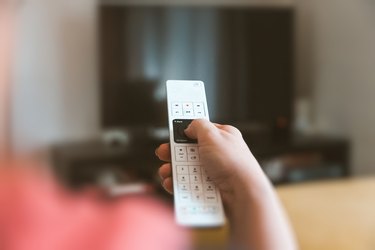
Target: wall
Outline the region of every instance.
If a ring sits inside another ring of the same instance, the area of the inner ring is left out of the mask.
[[[68,1],[32,0],[24,2],[23,6],[18,11],[20,16],[16,49],[14,79],[12,102],[13,146],[17,152],[27,152],[44,151],[48,145],[59,141],[89,137],[98,133],[99,129],[98,106],[97,58],[96,29],[95,25],[96,17],[96,2],[92,0]]]
[[[298,37],[300,42],[298,63],[299,67],[298,81],[300,82],[299,93],[303,95],[310,95],[312,100],[313,114],[317,130],[349,137],[352,141],[352,166],[355,174],[375,173],[375,97],[375,1],[367,0],[332,0],[328,1],[320,0],[299,0],[298,5],[299,12]]]
[[[14,28],[15,14],[16,4],[9,2],[0,3],[0,61],[0,159],[8,154],[9,146],[9,136],[10,130],[9,117],[10,109],[9,111],[10,75],[10,70],[13,39]]]

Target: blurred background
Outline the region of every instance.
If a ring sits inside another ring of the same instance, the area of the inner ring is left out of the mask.
[[[338,136],[350,142],[350,159],[351,173],[355,175],[375,173],[375,159],[372,154],[375,145],[373,105],[375,101],[372,95],[375,91],[373,66],[375,58],[374,5],[373,1],[206,1],[92,1],[86,0],[77,2],[32,0],[20,2],[16,14],[17,32],[13,55],[13,66],[9,98],[8,143],[12,151],[41,155],[50,152],[50,146],[59,142],[87,140],[102,137],[103,133],[114,128],[145,127],[161,127],[165,126],[164,83],[165,79],[203,79],[207,84],[208,99],[212,120],[239,125],[244,130],[286,134],[296,129],[305,134]]]
[[[17,3],[15,10],[8,11],[2,6],[0,26],[1,36],[10,38],[0,40],[3,65],[11,65],[11,70],[1,70],[0,115],[0,145],[4,152],[27,155],[47,161],[58,178],[68,187],[77,188],[87,185],[117,185],[137,181],[155,182],[158,162],[153,155],[155,147],[168,139],[164,83],[168,79],[199,79],[205,82],[212,121],[233,124],[241,130],[246,141],[269,177],[276,185],[363,177],[375,175],[375,108],[375,0],[314,0],[205,0],[197,1],[137,0],[91,0],[69,1],[25,0]],[[2,35],[14,33],[14,37]]]

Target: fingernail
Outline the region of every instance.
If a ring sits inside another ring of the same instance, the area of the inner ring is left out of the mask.
[[[155,149],[155,154],[158,158],[159,157],[158,152],[159,147]]]

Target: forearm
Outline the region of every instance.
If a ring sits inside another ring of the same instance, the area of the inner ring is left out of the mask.
[[[223,199],[226,205],[230,227],[231,235],[231,243],[235,248],[244,249],[254,249],[271,250],[275,249],[292,250],[297,249],[294,236],[289,224],[287,217],[284,212],[281,204],[272,186],[264,176],[260,175],[256,180],[252,180],[236,181],[232,194],[224,194]]]

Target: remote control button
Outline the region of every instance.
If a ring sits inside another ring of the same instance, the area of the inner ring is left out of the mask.
[[[184,206],[181,206],[179,209],[179,210],[183,215],[187,215],[189,212],[188,207]]]
[[[187,158],[186,147],[182,147],[178,146],[180,147],[176,147],[175,154],[176,161],[181,162],[186,162],[187,160]]]
[[[211,178],[204,173],[202,174],[203,180],[206,184],[207,183],[212,183],[212,182]]]
[[[195,193],[199,193],[202,192],[202,185],[200,184],[192,184],[191,186],[191,190],[195,192]]]
[[[204,184],[204,191],[208,193],[215,193],[216,191],[216,187],[212,184]]]
[[[194,215],[195,214],[199,213],[201,209],[199,207],[195,206],[191,206],[190,208],[189,206],[189,213]]]
[[[193,166],[189,166],[189,174],[199,174],[201,173],[201,169],[200,166],[195,166],[191,165]]]
[[[182,104],[182,106],[184,110],[191,109],[192,111],[193,107],[193,104],[190,102],[186,102]]]
[[[190,175],[190,183],[195,184],[201,184],[201,176],[199,175]]]
[[[188,184],[189,183],[189,179],[190,179],[188,175],[182,175],[178,174],[177,176],[178,180],[177,179],[178,183],[184,184]]]
[[[194,193],[192,196],[192,200],[196,202],[202,202],[203,201],[203,197],[202,193]]]
[[[188,161],[191,162],[198,162],[199,160],[199,155],[195,154],[189,154],[188,157]]]
[[[206,214],[204,215],[208,214],[211,214],[211,212],[209,208],[207,207],[209,206],[203,206],[202,209],[202,214]]]
[[[188,109],[190,110],[183,110],[183,115],[186,116],[193,116],[194,114],[192,109]]]
[[[194,115],[199,117],[203,117],[204,115],[204,110],[203,103],[194,103]]]
[[[183,115],[182,110],[183,109],[172,109],[172,116],[182,116]]]
[[[195,111],[194,115],[198,118],[200,118],[204,117],[204,112],[202,111]]]
[[[208,213],[213,214],[217,213],[219,211],[217,207],[215,206],[207,206],[206,209]]]
[[[188,154],[198,154],[198,147],[196,146],[188,146],[187,149]]]
[[[203,102],[196,102],[192,105],[194,105],[194,109],[204,109],[204,105]]]
[[[176,161],[179,162],[186,162],[187,160],[187,156],[183,154],[177,154],[176,157]]]
[[[193,116],[194,114],[193,104],[189,102],[187,103],[183,103],[183,115],[186,116]]]
[[[182,104],[178,102],[174,102],[173,104],[172,102],[172,109],[182,109]]]
[[[180,174],[188,174],[189,172],[189,167],[187,166],[176,166],[177,170],[177,173]]]
[[[186,154],[186,147],[180,146],[176,146],[175,148],[177,153],[182,153]]]
[[[195,139],[190,139],[190,138],[186,136],[185,131],[184,133],[185,130],[193,120],[191,119],[175,119],[172,121],[173,125],[173,138],[175,143],[177,143],[176,147],[177,146],[181,143],[189,143],[187,144],[197,143],[197,140]]]
[[[190,186],[187,184],[178,184],[179,191],[184,192],[189,192],[190,190]]]
[[[215,193],[206,193],[205,196],[205,200],[206,202],[215,203],[217,202],[217,197]]]
[[[180,195],[180,200],[183,201],[187,202],[191,200],[191,195],[188,193],[180,193],[179,197]]]

